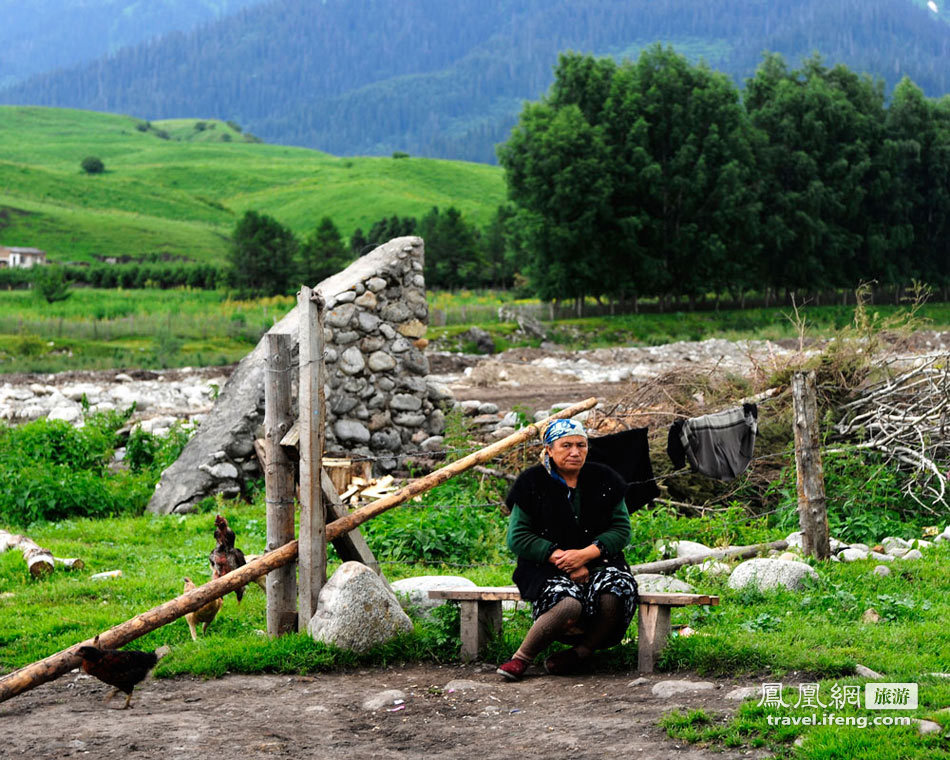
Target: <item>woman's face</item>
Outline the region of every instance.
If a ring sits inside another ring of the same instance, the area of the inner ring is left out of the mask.
[[[573,435],[559,438],[546,448],[551,460],[558,471],[564,473],[574,473],[580,470],[585,463],[588,449],[588,441],[584,436]]]

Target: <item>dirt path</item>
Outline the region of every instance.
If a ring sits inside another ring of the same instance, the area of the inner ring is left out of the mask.
[[[651,695],[651,684],[670,676],[651,676],[648,684],[629,686],[636,674],[599,674],[562,678],[529,674],[522,683],[505,683],[487,666],[414,666],[311,676],[228,676],[217,680],[175,679],[149,680],[137,690],[130,710],[118,710],[124,700],[117,697],[108,708],[102,700],[109,688],[77,671],[0,705],[0,732],[5,737],[0,755],[41,760],[67,757],[184,759],[237,758],[244,760],[280,757],[361,760],[365,758],[403,758],[500,760],[638,758],[645,760],[766,757],[767,752],[734,750],[719,752],[676,743],[656,724],[662,714],[677,707],[732,714],[738,704],[724,698],[735,682],[718,682],[716,690],[663,699]],[[368,697],[388,688],[405,692],[405,706],[394,710],[392,703],[373,712],[362,707]],[[456,678],[471,682],[447,693],[444,687]]]

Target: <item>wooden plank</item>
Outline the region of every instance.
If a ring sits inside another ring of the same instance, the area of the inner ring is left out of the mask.
[[[820,448],[819,423],[817,414],[816,379],[814,371],[805,372],[800,371],[793,373],[791,386],[793,399],[793,426],[794,430],[799,520],[802,533],[802,553],[819,559],[827,559],[830,555],[830,547],[827,508]]]
[[[299,421],[294,421],[292,426],[283,437],[280,442],[280,445],[286,447],[296,450],[299,444],[300,430]]]
[[[666,645],[670,631],[670,606],[640,603],[638,614],[638,668],[641,673],[652,673],[659,654]]]
[[[287,334],[269,333],[265,337],[265,418],[264,459],[266,514],[266,551],[271,551],[293,540],[295,529],[295,488],[294,465],[280,442],[293,423],[291,399],[291,336]],[[266,622],[268,635],[273,637],[297,630],[297,588],[295,563],[289,563],[266,575]]]
[[[475,588],[447,589],[432,589],[428,593],[430,599],[443,599],[457,601],[498,601],[509,600],[520,601],[521,597],[517,589],[513,587],[479,587]],[[684,593],[644,593],[639,595],[640,604],[662,606],[719,605],[719,597],[712,595]]]
[[[316,609],[319,592],[326,581],[326,522],[322,491],[322,457],[324,436],[323,355],[324,349],[322,316],[323,300],[307,286],[302,286],[298,296],[299,330],[299,426],[300,482],[298,631],[305,631]]]

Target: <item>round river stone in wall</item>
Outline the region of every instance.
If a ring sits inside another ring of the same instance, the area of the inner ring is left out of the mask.
[[[333,429],[338,440],[343,441],[354,441],[360,443],[368,443],[371,437],[369,431],[364,425],[359,422],[348,420],[339,420],[334,424]]]
[[[421,400],[415,396],[407,394],[395,394],[390,402],[390,408],[399,411],[417,411],[421,408],[422,404]]]
[[[354,375],[362,371],[365,366],[363,355],[357,347],[353,346],[344,351],[340,357],[339,366],[340,370],[349,375]]]
[[[375,372],[380,371],[385,371],[393,369],[396,365],[396,360],[388,354],[382,351],[376,351],[369,356],[368,363],[370,369]]]

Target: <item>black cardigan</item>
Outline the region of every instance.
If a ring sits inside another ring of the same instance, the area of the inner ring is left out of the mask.
[[[589,546],[597,536],[608,529],[614,508],[624,497],[627,483],[611,468],[588,461],[579,473],[578,488],[581,498],[580,517],[575,517],[569,498],[566,484],[550,476],[543,466],[536,465],[522,472],[509,491],[506,502],[510,509],[516,504],[539,526],[539,535],[562,549],[580,549]],[[513,578],[523,598],[532,601],[537,599],[547,579],[566,575],[550,562],[539,563],[519,557]],[[622,551],[589,563],[588,567],[610,565],[626,570],[627,566]]]

